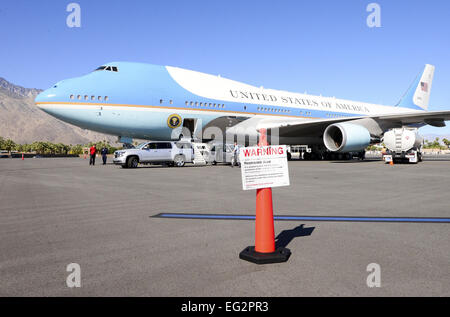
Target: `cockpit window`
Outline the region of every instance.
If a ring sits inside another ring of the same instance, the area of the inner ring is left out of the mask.
[[[118,72],[118,67],[114,66],[101,66],[94,70],[97,71],[111,71]]]

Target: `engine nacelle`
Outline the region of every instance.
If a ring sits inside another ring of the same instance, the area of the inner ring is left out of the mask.
[[[418,132],[418,128],[410,128],[405,127],[401,128],[395,128],[385,132],[383,138],[383,142],[389,150],[396,152],[404,152],[408,151],[413,148],[420,149],[422,145],[423,138]]]
[[[364,127],[356,124],[348,123],[337,123],[329,125],[326,129],[323,136],[323,140],[325,145],[328,150],[335,152],[343,152],[360,151],[366,148],[370,144],[371,138],[369,131]]]

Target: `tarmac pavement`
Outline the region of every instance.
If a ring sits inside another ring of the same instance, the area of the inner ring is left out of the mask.
[[[255,191],[242,191],[240,169],[222,165],[217,166],[176,168],[152,166],[135,169],[123,169],[112,164],[90,167],[87,160],[80,158],[43,158],[39,159],[0,159],[0,296],[360,296],[450,296],[450,223],[410,223],[287,221],[275,221],[276,236],[283,232],[281,240],[292,252],[289,261],[281,264],[257,265],[239,259],[238,255],[245,247],[254,244],[254,221],[242,220],[168,219],[151,217],[160,213],[242,214],[253,215],[255,211]],[[380,161],[290,161],[289,166],[291,186],[273,189],[275,215],[386,217],[450,217],[450,161],[429,160],[415,165],[387,165]],[[77,262],[81,268],[81,288],[70,288],[66,286],[67,266]],[[381,287],[368,287],[366,281],[369,274],[366,267],[371,263],[378,263],[381,269]]]

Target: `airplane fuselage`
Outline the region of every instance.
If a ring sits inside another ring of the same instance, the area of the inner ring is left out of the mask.
[[[36,99],[36,105],[46,112],[64,121],[83,128],[113,135],[132,138],[158,140],[168,140],[176,138],[175,133],[187,119],[199,120],[204,128],[216,124],[224,126],[235,127],[251,119],[278,122],[304,121],[356,117],[361,118],[377,115],[409,113],[423,110],[407,108],[386,106],[346,100],[329,97],[315,96],[257,87],[216,76],[174,67],[137,63],[119,62],[106,64],[101,69],[80,77],[64,80],[41,93]],[[303,141],[316,142],[316,138],[303,139],[300,137],[287,139],[283,143],[298,144]]]

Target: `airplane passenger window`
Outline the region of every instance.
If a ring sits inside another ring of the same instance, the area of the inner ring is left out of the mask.
[[[78,95],[77,98],[79,100],[81,100],[81,95]]]
[[[109,97],[107,96],[105,96],[104,99],[106,101],[108,101]]]
[[[70,95],[70,99],[74,99],[74,95]]]
[[[88,100],[88,96],[86,94],[84,97],[85,100]]]
[[[160,99],[160,104],[164,103],[163,102],[163,99]]]
[[[100,96],[98,96],[98,100],[101,101],[102,99],[102,97]]]
[[[170,100],[170,104],[173,104],[173,100]]]
[[[95,100],[95,96],[92,95],[91,98],[91,100]]]
[[[113,65],[112,69],[114,72],[118,72],[118,68],[114,66]]]

